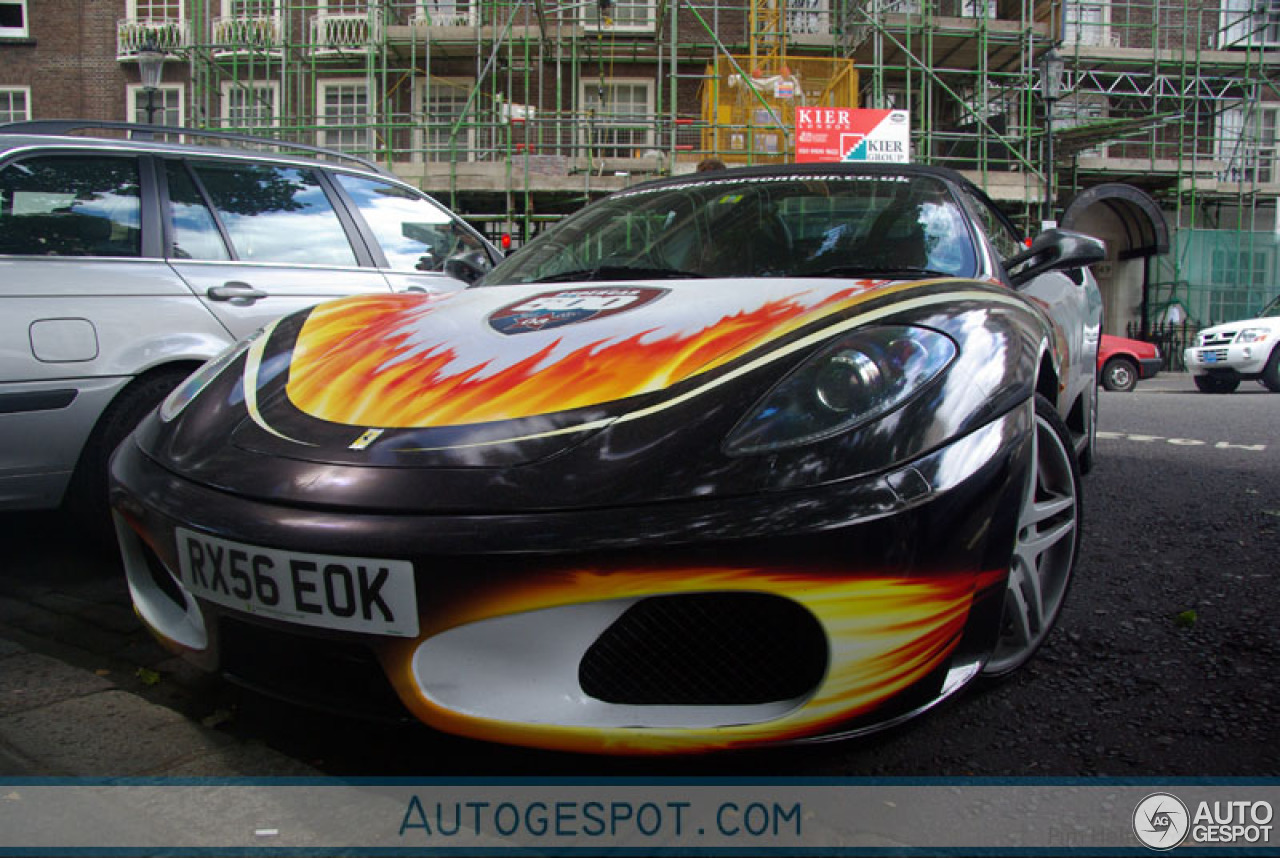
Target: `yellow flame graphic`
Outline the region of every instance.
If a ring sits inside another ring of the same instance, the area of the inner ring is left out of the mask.
[[[387,428],[450,426],[520,418],[595,405],[665,388],[725,363],[815,320],[857,304],[875,283],[861,280],[855,285],[807,302],[799,295],[768,301],[754,310],[735,313],[692,333],[654,328],[623,337],[588,340],[553,359],[566,339],[545,337],[540,348],[528,353],[515,352],[531,341],[522,337],[506,344],[511,356],[496,354],[488,360],[458,369],[458,352],[446,341],[424,348],[410,343],[412,327],[442,304],[407,295],[358,296],[318,307],[307,320],[297,339],[287,391],[292,404],[311,416],[334,423]]]
[[[755,569],[713,569],[628,572],[573,571],[458,605],[443,624],[424,631],[424,638],[451,627],[492,617],[598,600],[700,592],[763,592],[791,598],[812,612],[826,632],[830,649],[828,674],[812,696],[799,707],[776,720],[700,729],[587,727],[497,721],[448,710],[420,696],[410,663],[418,641],[396,642],[383,655],[390,676],[405,702],[423,720],[439,729],[490,741],[523,744],[578,752],[648,754],[734,748],[818,735],[873,710],[945,664],[961,638],[975,594],[1003,580],[1004,571],[926,576],[829,577]]]

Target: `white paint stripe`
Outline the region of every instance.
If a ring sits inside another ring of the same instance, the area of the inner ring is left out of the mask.
[[[1179,447],[1210,447],[1221,450],[1231,449],[1253,452],[1265,452],[1268,448],[1267,444],[1245,444],[1223,441],[1209,441],[1197,439],[1175,438],[1145,434],[1104,431],[1100,431],[1096,434],[1100,440],[1122,440],[1136,443],[1151,444],[1166,444]]]
[[[318,445],[293,438],[283,434],[268,424],[260,412],[257,395],[259,373],[263,360],[266,345],[279,321],[278,319],[265,327],[263,334],[253,342],[246,356],[245,369],[243,377],[246,409],[253,421],[264,430],[277,437],[292,443],[313,447]]]

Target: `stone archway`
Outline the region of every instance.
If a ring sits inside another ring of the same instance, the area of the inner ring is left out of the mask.
[[[1150,270],[1146,260],[1152,256],[1167,253],[1169,249],[1169,229],[1163,213],[1151,197],[1136,187],[1119,183],[1106,183],[1085,190],[1070,202],[1062,216],[1061,227],[1097,236],[1107,242],[1107,260],[1092,267],[1102,292],[1104,307],[1104,332],[1123,336],[1129,322],[1141,322],[1148,318],[1147,308]]]

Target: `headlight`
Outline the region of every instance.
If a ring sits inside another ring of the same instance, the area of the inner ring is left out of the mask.
[[[906,402],[944,370],[956,355],[956,345],[944,335],[928,329],[903,326],[884,326],[864,329],[845,336],[808,360],[765,395],[730,434],[724,446],[730,455],[766,452],[815,442],[878,419]]]
[[[159,411],[160,419],[165,422],[172,421],[225,369],[239,358],[264,331],[260,329],[248,337],[229,347],[221,353],[208,361],[174,389],[161,405]]]
[[[1262,342],[1266,340],[1270,332],[1268,328],[1248,328],[1240,330],[1236,338],[1236,342],[1241,344]]]

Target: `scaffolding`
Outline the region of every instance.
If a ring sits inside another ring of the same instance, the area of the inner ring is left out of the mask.
[[[1274,77],[1280,62],[1280,26],[1266,9],[1240,0],[444,0],[186,0],[186,4],[160,3],[120,24],[117,47],[122,59],[149,39],[186,60],[189,124],[302,140],[371,157],[491,232],[513,232],[518,242],[588,201],[643,179],[689,171],[706,156],[741,165],[790,160],[794,108],[800,104],[905,109],[910,113],[912,160],[955,167],[984,187],[1029,233],[1079,191],[1102,182],[1127,181],[1158,201],[1174,230],[1172,253],[1153,264],[1160,305],[1179,303],[1204,320],[1263,297],[1276,281],[1277,131],[1280,101]],[[1051,103],[1044,100],[1036,61],[1054,45],[1067,61],[1065,96]]]

